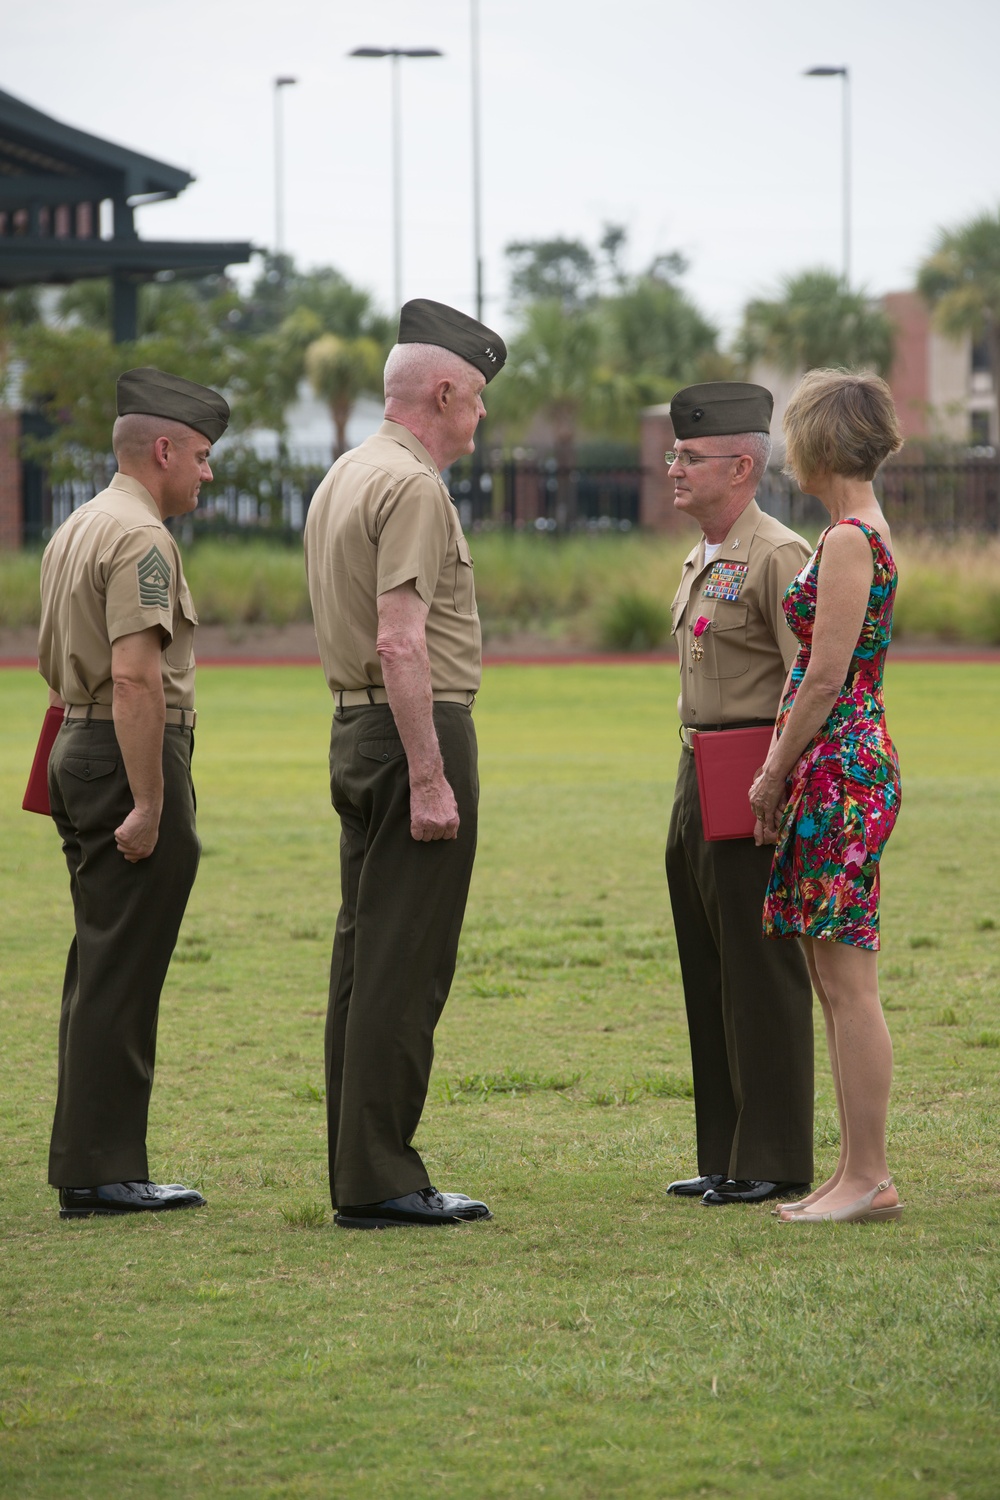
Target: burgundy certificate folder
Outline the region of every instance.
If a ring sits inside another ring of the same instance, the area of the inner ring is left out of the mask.
[[[47,776],[50,753],[63,721],[64,711],[61,706],[52,706],[46,712],[22,804],[22,809],[50,816]]]
[[[755,821],[749,802],[749,790],[756,772],[764,764],[773,731],[770,726],[728,730],[696,732],[692,734],[704,836],[708,841],[753,837]]]

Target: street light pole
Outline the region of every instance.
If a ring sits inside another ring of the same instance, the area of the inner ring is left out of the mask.
[[[842,81],[842,191],[843,195],[842,218],[843,242],[843,276],[846,287],[850,287],[851,265],[851,148],[849,71],[847,67],[819,66],[806,70],[804,76],[817,77],[839,76]]]
[[[283,253],[284,228],[283,142],[281,97],[283,88],[296,84],[299,80],[290,76],[279,76],[274,79],[274,195],[275,227],[274,244],[276,257]]]
[[[483,302],[484,298],[482,248],[480,99],[479,74],[480,57],[478,0],[470,0],[471,89],[472,103],[473,204],[473,222],[476,316],[479,321],[483,322]]]
[[[389,57],[392,63],[392,153],[393,173],[392,190],[393,212],[393,270],[395,311],[402,306],[402,139],[399,60],[404,57],[414,58],[441,57],[443,53],[433,48],[391,48],[359,47],[348,54],[352,57],[378,58]]]
[[[393,279],[395,308],[397,312],[402,305],[402,164],[401,103],[399,54],[395,51],[391,57],[392,85],[393,236]]]

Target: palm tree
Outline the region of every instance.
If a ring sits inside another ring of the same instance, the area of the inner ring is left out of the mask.
[[[533,302],[526,309],[522,330],[512,341],[504,380],[491,395],[490,411],[499,421],[515,428],[526,425],[535,415],[543,416],[552,428],[556,458],[561,469],[572,466],[577,433],[599,404],[599,390],[606,382],[600,366],[601,327],[591,311],[566,309],[555,299]]]
[[[941,230],[935,248],[918,273],[918,289],[934,309],[934,321],[941,332],[952,337],[967,334],[985,340],[988,350],[996,403],[997,429],[1000,433],[1000,213],[984,213],[954,230]]]
[[[241,409],[247,424],[273,428],[279,435],[279,445],[283,446],[288,409],[295,400],[303,377],[306,351],[323,333],[323,323],[312,309],[300,306],[288,314],[276,328],[245,340],[240,376]]]
[[[717,332],[669,276],[658,274],[655,264],[648,273],[627,283],[617,295],[602,299],[597,310],[607,331],[610,356],[616,368],[646,379],[648,386],[647,403],[666,400],[678,388],[701,379],[717,378],[707,370],[717,359]]]
[[[377,392],[381,386],[384,357],[382,348],[376,340],[367,336],[344,338],[332,333],[325,333],[311,343],[305,352],[305,369],[316,394],[327,401],[335,427],[334,461],[347,449],[346,426],[358,397],[367,392]]]
[[[738,344],[739,354],[748,365],[764,359],[788,375],[821,367],[869,368],[886,375],[892,363],[894,334],[892,320],[861,291],[853,291],[840,276],[821,268],[785,278],[778,299],[755,299],[747,305]]]

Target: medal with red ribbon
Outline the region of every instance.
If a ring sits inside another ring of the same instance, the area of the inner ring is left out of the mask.
[[[691,656],[696,661],[701,661],[704,655],[704,647],[700,639],[711,624],[711,620],[704,616],[699,616],[693,626],[693,639],[691,645]]]

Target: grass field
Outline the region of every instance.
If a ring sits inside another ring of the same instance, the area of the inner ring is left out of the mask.
[[[3,1307],[0,1490],[5,1497],[427,1497],[739,1497],[743,1500],[997,1500],[998,1479],[1000,924],[994,876],[1000,831],[1000,676],[994,667],[891,665],[887,693],[904,772],[904,809],[884,862],[882,986],[897,1055],[889,1156],[909,1212],[899,1226],[782,1227],[763,1209],[713,1210],[664,1198],[666,1181],[694,1170],[689,1058],[661,857],[677,755],[670,670],[653,667],[491,668],[476,711],[483,783],[482,840],[455,987],[438,1034],[437,1064],[418,1142],[439,1185],[486,1197],[494,1222],[450,1231],[349,1234],[331,1226],[324,1168],[322,1017],[335,896],[336,835],[324,777],[329,701],[318,669],[202,669],[195,768],[204,858],[163,1000],[150,1136],[153,1174],[203,1187],[208,1210],[154,1220],[60,1223],[44,1169],[53,1096],[57,998],[71,919],[65,870],[51,824],[18,809],[44,701],[41,680],[28,671],[0,672],[0,813],[3,967],[0,985],[0,1298]],[[825,1063],[819,1057],[816,1134],[821,1167],[836,1157],[836,1121]]]

